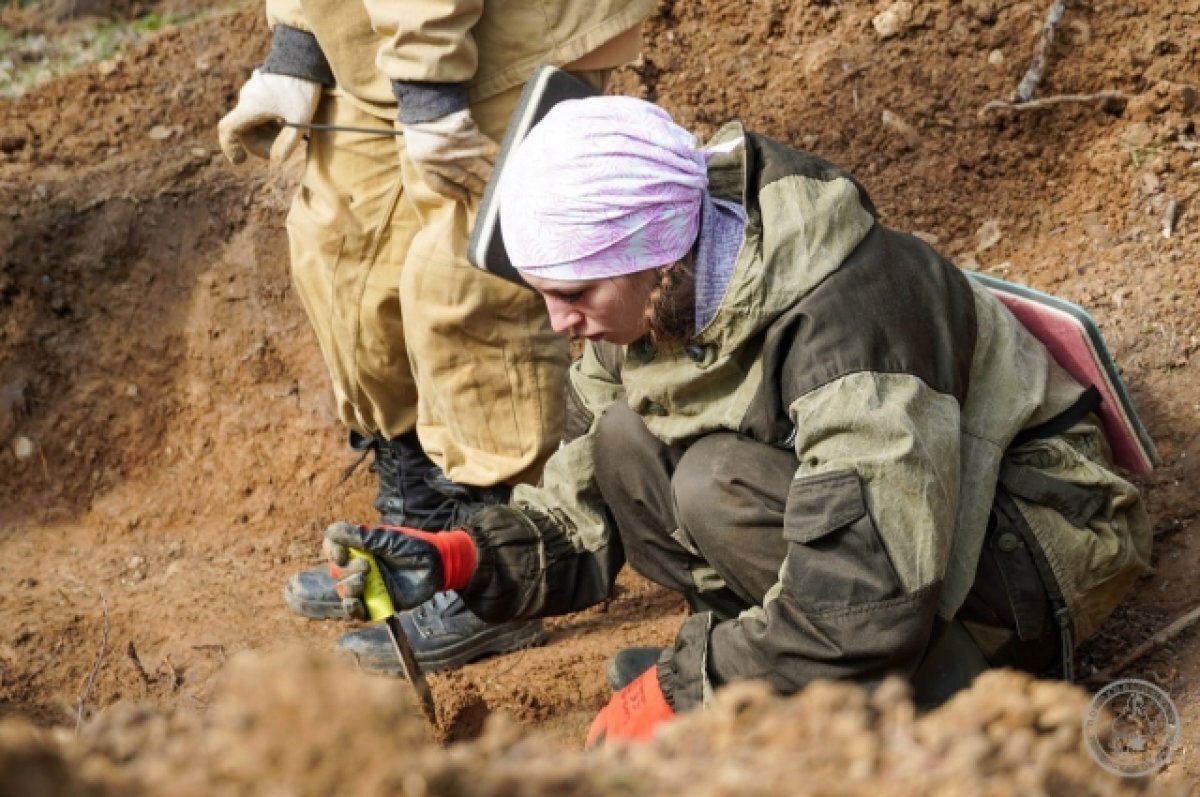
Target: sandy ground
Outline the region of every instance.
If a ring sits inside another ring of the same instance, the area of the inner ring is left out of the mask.
[[[0,713],[44,728],[85,726],[94,741],[136,702],[163,716],[217,717],[227,665],[241,651],[328,650],[344,627],[290,616],[278,592],[292,571],[316,563],[320,530],[333,518],[369,518],[372,484],[365,467],[341,483],[352,454],[343,445],[313,337],[290,287],[283,219],[300,164],[231,168],[216,149],[215,125],[268,43],[256,4],[161,35],[125,57],[60,78],[0,107],[0,580]],[[1007,101],[1030,63],[1046,4],[999,0],[851,3],[775,0],[750,4],[663,2],[648,29],[644,60],[616,76],[612,90],[654,99],[702,136],[730,117],[843,165],[861,177],[887,224],[919,232],[960,263],[1053,292],[1087,307],[1099,321],[1163,458],[1162,468],[1143,480],[1155,527],[1154,570],[1081,653],[1085,675],[1104,668],[1200,601],[1200,549],[1193,536],[1200,499],[1200,273],[1196,264],[1200,231],[1192,202],[1200,185],[1200,144],[1196,136],[1200,3],[1190,0],[1070,3],[1037,97],[1116,91],[1121,99],[1058,103],[1034,110],[984,109],[990,101]],[[442,712],[433,742],[477,736],[483,716],[500,713],[567,750],[578,746],[591,716],[605,701],[604,661],[617,647],[668,642],[686,610],[676,598],[625,572],[610,603],[551,623],[548,644],[430,677]],[[1200,785],[1200,636],[1191,630],[1125,672],[1161,685],[1180,708],[1184,743],[1155,786]],[[67,24],[13,7],[0,20],[31,29]]]

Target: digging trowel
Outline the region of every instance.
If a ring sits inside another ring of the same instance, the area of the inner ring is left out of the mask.
[[[349,549],[350,558],[361,558],[368,562],[368,570],[365,576],[363,600],[371,620],[382,620],[386,626],[400,661],[405,678],[410,682],[429,721],[436,727],[437,723],[435,706],[430,688],[423,672],[416,659],[409,640],[401,624],[385,585],[374,556],[368,553],[354,549]]]

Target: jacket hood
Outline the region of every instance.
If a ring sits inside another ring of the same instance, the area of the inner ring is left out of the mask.
[[[762,381],[761,351],[767,329],[842,264],[875,225],[873,210],[864,190],[846,172],[818,158],[745,131],[737,122],[724,126],[708,145],[709,190],[715,198],[741,202],[747,215],[743,244],[737,255],[728,286],[712,320],[681,348],[665,347],[661,350],[638,343],[626,348],[622,382],[630,408],[643,417],[650,431],[662,441],[675,441],[714,430],[740,428],[747,408]]]
[[[704,148],[714,153],[708,163],[710,190],[715,197],[741,202],[747,213],[744,243],[738,254],[730,281],[713,319],[693,337],[697,344],[714,347],[720,352],[730,352],[763,329],[836,269],[863,239],[875,222],[874,209],[863,187],[845,171],[813,155],[793,150],[763,137],[746,133],[740,121],[724,125]]]

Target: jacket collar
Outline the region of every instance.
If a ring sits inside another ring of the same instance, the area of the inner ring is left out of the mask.
[[[748,214],[744,241],[735,261],[732,277],[712,320],[694,336],[692,343],[728,353],[759,332],[796,303],[846,259],[875,223],[869,202],[849,175],[817,158],[747,132],[740,122],[729,122],[704,147],[716,153],[708,160],[710,192],[716,197],[740,201]]]

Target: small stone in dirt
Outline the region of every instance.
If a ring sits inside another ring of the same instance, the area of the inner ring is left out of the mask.
[[[133,555],[127,562],[127,568],[130,570],[136,570],[140,568],[145,564],[145,558],[139,555]]]
[[[1143,122],[1136,122],[1129,127],[1125,132],[1122,137],[1125,144],[1132,147],[1146,147],[1153,141],[1154,135],[1149,125]]]
[[[879,38],[885,40],[900,34],[912,19],[913,7],[912,3],[901,0],[879,14],[872,19],[872,24]]]
[[[1067,26],[1067,30],[1070,35],[1069,40],[1072,45],[1081,46],[1090,43],[1092,36],[1091,26],[1084,20],[1080,19],[1070,20]]]
[[[1181,106],[1180,111],[1185,114],[1192,114],[1200,105],[1200,93],[1195,86],[1188,85],[1184,85],[1177,88],[1177,93]]]
[[[997,18],[997,9],[995,3],[991,0],[965,0],[964,7],[967,11],[979,21],[989,25],[994,23]]]
[[[172,128],[160,125],[155,125],[150,131],[148,135],[152,140],[161,141],[168,139],[172,136],[174,132]]]
[[[881,121],[884,126],[899,134],[904,141],[907,148],[915,150],[921,146],[923,138],[920,132],[912,125],[890,110],[885,109],[882,113]]]
[[[36,443],[28,437],[22,436],[17,436],[12,443],[12,448],[14,455],[18,460],[23,462],[31,459],[36,452],[37,448]]]
[[[998,221],[993,219],[987,221],[980,227],[976,233],[976,251],[981,252],[991,248],[1001,241],[1002,236]]]
[[[139,395],[139,389],[135,384],[131,384],[126,387],[125,391],[125,395],[130,398],[137,398]]]
[[[193,157],[200,158],[206,158],[209,156],[209,152],[206,148],[200,147],[194,147],[190,150]]]
[[[996,68],[1004,64],[1005,58],[1003,52],[998,49],[991,50],[988,55],[988,64]]]
[[[1103,215],[1097,212],[1084,214],[1081,218],[1081,224],[1087,237],[1098,245],[1107,246],[1111,244],[1111,232],[1105,222]]]

